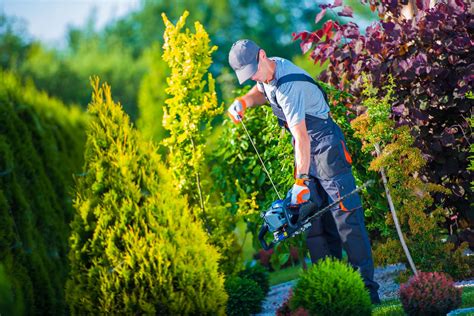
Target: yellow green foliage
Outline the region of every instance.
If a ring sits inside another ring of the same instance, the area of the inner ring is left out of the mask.
[[[426,182],[420,178],[419,174],[426,163],[421,154],[420,150],[414,146],[414,138],[410,133],[410,129],[406,126],[394,128],[393,123],[389,116],[393,98],[393,80],[390,78],[390,85],[386,87],[386,93],[383,99],[376,99],[377,91],[366,82],[365,86],[363,106],[367,107],[367,111],[352,122],[355,133],[363,141],[365,150],[372,151],[379,145],[381,152],[370,164],[370,170],[379,171],[383,168],[387,174],[389,188],[407,244],[411,251],[416,266],[420,269],[426,271],[444,271],[449,273],[455,278],[468,276],[471,272],[468,268],[467,258],[462,258],[462,252],[453,250],[453,245],[442,241],[447,233],[441,228],[447,212],[440,207],[436,207],[429,213],[434,201],[432,194],[440,192],[449,194],[449,190],[440,185]],[[384,264],[393,263],[405,260],[401,245],[396,242],[395,234],[384,242],[378,245],[374,252],[376,264]],[[389,225],[394,225],[391,214],[387,212],[386,220]]]
[[[176,24],[172,24],[164,14],[162,15],[166,27],[164,35],[163,58],[168,64],[171,74],[167,79],[168,86],[165,91],[169,96],[165,103],[163,121],[164,128],[169,132],[169,136],[163,142],[169,152],[167,160],[169,167],[177,181],[180,192],[187,195],[194,214],[201,219],[204,227],[209,234],[212,244],[218,248],[222,255],[221,270],[227,273],[232,273],[239,265],[241,249],[233,232],[237,220],[230,213],[227,207],[222,201],[221,192],[212,191],[213,180],[209,176],[206,164],[206,144],[211,132],[211,121],[218,115],[222,114],[223,107],[218,105],[214,79],[208,70],[212,62],[211,55],[218,48],[214,46],[210,47],[210,38],[199,21],[194,23],[195,33],[191,32],[188,28],[184,29],[186,20],[189,14],[186,10]]]
[[[223,277],[218,271],[219,254],[209,241],[200,224],[196,223],[191,215],[185,198],[180,195],[175,182],[161,162],[155,146],[131,127],[129,117],[125,115],[120,105],[113,102],[109,86],[103,85],[100,89],[97,78],[93,82],[94,93],[88,111],[92,117],[87,133],[84,176],[77,178],[74,206],[76,211],[70,241],[71,272],[66,287],[66,297],[73,314],[95,314],[100,313],[117,314],[202,315],[219,315],[224,313],[227,297],[223,285]]]
[[[194,35],[188,28],[182,33],[188,14],[187,10],[174,26],[163,13],[163,19],[166,27],[164,35],[163,58],[168,64],[172,74],[167,80],[168,86],[165,92],[170,96],[165,102],[163,125],[171,135],[163,142],[169,149],[168,163],[179,181],[180,187],[197,194],[196,189],[191,187],[196,186],[194,177],[202,168],[204,144],[210,132],[210,123],[211,119],[222,112],[222,108],[218,106],[217,97],[215,90],[215,81],[210,73],[208,74],[208,69],[212,62],[211,55],[218,47],[209,47],[210,39],[200,22],[195,22],[195,31]],[[207,82],[202,78],[207,74]]]
[[[86,123],[86,116],[77,107],[68,107],[58,100],[49,97],[46,93],[40,92],[31,84],[23,85],[13,74],[0,71],[0,254],[1,282],[3,287],[0,291],[0,314],[10,315],[21,314],[65,314],[67,309],[64,298],[64,288],[68,272],[67,261],[67,239],[69,235],[69,223],[72,218],[73,211],[70,193],[74,173],[79,171],[82,164],[82,154],[85,138],[84,127]]]

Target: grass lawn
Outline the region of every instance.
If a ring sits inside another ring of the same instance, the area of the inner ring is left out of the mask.
[[[302,266],[300,265],[295,265],[295,266],[271,272],[269,276],[270,283],[270,287],[271,286],[297,279],[302,271]]]

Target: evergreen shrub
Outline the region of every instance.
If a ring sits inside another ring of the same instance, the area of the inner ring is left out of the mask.
[[[109,86],[104,85],[100,88],[96,78],[93,82],[93,97],[88,109],[91,119],[87,132],[84,175],[77,178],[74,205],[76,212],[72,226],[72,234],[70,240],[70,252],[71,270],[66,287],[66,295],[72,314],[102,314],[217,315],[224,315],[227,297],[223,284],[223,276],[218,273],[218,252],[210,243],[201,226],[190,213],[186,199],[179,194],[176,183],[162,163],[153,143],[143,140],[142,135],[132,128],[129,118],[123,111],[120,105],[113,102]]]
[[[265,297],[265,295],[261,287],[253,280],[236,276],[232,276],[226,280],[225,285],[226,290],[229,297],[228,299],[226,312],[228,316],[241,316],[259,313],[261,310],[261,304]]]
[[[293,312],[302,307],[307,310],[312,315],[371,315],[371,303],[370,298],[359,273],[345,263],[330,258],[326,258],[311,267],[301,275],[293,290],[293,296],[290,302],[290,307]]]
[[[408,315],[445,315],[452,310],[456,309],[461,305],[462,295],[462,289],[454,287],[454,282],[447,274],[435,272],[421,272],[416,276],[412,277],[409,281],[400,287],[400,298],[403,308]]]
[[[258,264],[253,266],[248,266],[243,270],[238,273],[238,277],[249,279],[255,281],[262,290],[265,297],[267,295],[270,289],[269,274],[268,270],[264,267]]]
[[[84,148],[86,117],[80,109],[72,106],[68,107],[61,102],[36,89],[32,84],[23,85],[14,74],[0,71],[0,260],[8,287],[8,291],[0,291],[0,302],[4,303],[11,302],[16,306],[14,310],[4,310],[4,305],[0,305],[0,314],[48,314],[61,315],[66,313],[67,309],[64,297],[64,288],[68,273],[67,254],[67,241],[70,231],[69,224],[73,213],[71,193],[73,174],[79,171],[83,161],[82,154]]]

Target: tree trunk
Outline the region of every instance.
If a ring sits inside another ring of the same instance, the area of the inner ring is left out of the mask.
[[[383,166],[380,171],[382,178],[386,194],[392,217],[394,221],[395,225],[401,244],[409,263],[412,270],[415,275],[418,275],[417,270],[405,241],[398,219],[396,212],[390,193],[388,186],[387,180]],[[378,157],[380,154],[380,148],[378,144],[375,144],[375,148]]]

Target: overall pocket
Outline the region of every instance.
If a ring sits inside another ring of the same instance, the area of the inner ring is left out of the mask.
[[[354,178],[351,174],[346,174],[334,180],[335,185],[337,189],[337,198],[342,197],[354,190],[356,186]],[[354,193],[346,198],[338,204],[339,206],[343,212],[351,212],[363,207],[362,206],[361,200],[358,193]]]
[[[314,175],[314,176],[320,179],[327,180],[333,178],[337,175],[350,172],[351,168],[351,160],[344,143],[341,138],[333,134],[321,138],[314,147],[312,145],[310,170]]]

